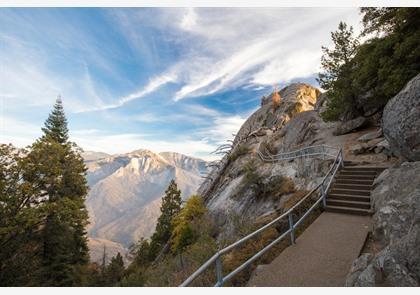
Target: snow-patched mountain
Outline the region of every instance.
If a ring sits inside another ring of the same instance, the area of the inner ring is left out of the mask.
[[[184,199],[195,193],[202,179],[199,175],[206,172],[206,162],[202,160],[175,153],[167,152],[158,154],[147,150],[137,150],[130,153],[110,156],[97,160],[85,161],[88,168],[87,178],[90,189],[86,204],[89,211],[90,223],[88,230],[88,237],[108,240],[122,244],[126,247],[141,237],[149,237],[155,228],[156,221],[160,213],[160,205],[161,199],[171,180],[175,179]]]

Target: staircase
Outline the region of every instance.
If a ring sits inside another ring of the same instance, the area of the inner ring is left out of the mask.
[[[328,193],[326,203],[327,205],[325,210],[331,212],[352,214],[361,215],[372,215],[370,196],[374,179],[387,167],[369,166],[359,166],[353,162],[344,161],[345,167],[337,174],[334,181]]]

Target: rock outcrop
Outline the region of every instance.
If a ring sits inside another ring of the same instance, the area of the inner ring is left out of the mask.
[[[358,128],[362,127],[363,126],[367,123],[368,120],[364,117],[361,116],[354,119],[346,121],[340,122],[335,131],[334,130],[334,135],[337,135],[335,136],[346,134],[353,131]]]
[[[388,141],[393,151],[397,154],[411,161],[420,161],[420,95],[420,74],[418,74],[394,97],[386,104],[383,114],[383,130],[385,137]]]
[[[233,142],[233,148],[218,164],[218,168],[214,169],[209,178],[199,189],[199,193],[203,195],[207,206],[215,217],[217,223],[227,231],[230,227],[229,215],[239,215],[243,218],[253,220],[266,215],[281,211],[285,202],[297,192],[309,190],[318,184],[330,166],[330,162],[319,159],[310,158],[278,163],[267,163],[262,161],[257,154],[257,150],[268,152],[271,154],[295,149],[312,144],[316,141],[319,130],[327,126],[322,120],[314,109],[317,98],[320,94],[319,90],[309,85],[301,83],[294,83],[280,91],[281,101],[277,107],[272,103],[271,96],[262,98],[261,108],[256,111],[241,127]]]
[[[235,139],[235,144],[248,137],[252,133],[263,127],[270,129],[279,129],[283,126],[296,114],[304,111],[313,110],[320,92],[318,89],[307,84],[301,83],[294,83],[284,88],[279,92],[281,97],[280,105],[277,107],[273,106],[271,99],[271,95],[267,97],[262,98],[261,108],[249,117],[240,129]]]
[[[375,187],[371,196],[375,213],[373,217],[373,240],[381,246],[381,250],[377,253],[365,253],[355,260],[346,281],[346,286],[420,286],[420,162],[405,162],[399,166],[387,169],[375,180]]]

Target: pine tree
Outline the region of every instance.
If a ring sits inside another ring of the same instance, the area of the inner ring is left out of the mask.
[[[207,209],[205,206],[201,197],[197,195],[192,195],[188,200],[185,205],[173,220],[173,233],[171,241],[172,241],[172,251],[176,253],[182,252],[187,246],[193,243],[196,238],[201,234],[193,230],[194,223],[200,223],[199,220],[207,213]]]
[[[39,183],[46,195],[45,202],[49,205],[42,236],[42,253],[40,253],[42,261],[41,275],[43,279],[41,283],[48,286],[66,286],[81,285],[81,277],[76,273],[80,272],[80,267],[86,266],[88,262],[88,251],[85,227],[88,217],[84,202],[88,189],[86,179],[86,168],[80,154],[81,150],[73,143],[68,141],[68,133],[67,122],[64,112],[61,99],[58,98],[52,112],[48,118],[43,129],[44,135],[32,145],[28,158],[30,165],[25,177],[28,181]]]
[[[163,247],[170,239],[173,227],[172,221],[174,217],[178,214],[181,208],[181,192],[178,188],[174,180],[171,180],[170,184],[165,192],[165,196],[162,198],[162,202],[160,210],[161,214],[158,219],[155,231],[151,239],[150,248],[150,252],[149,250],[151,261],[155,258]]]
[[[45,126],[42,130],[44,132],[45,136],[50,137],[60,144],[65,144],[68,140],[68,135],[67,120],[65,116],[62,102],[61,97],[58,97],[54,106],[53,110],[46,121]]]
[[[114,286],[121,281],[125,270],[124,265],[123,259],[120,253],[118,252],[116,256],[112,258],[109,264],[106,268],[104,274],[104,278],[105,286]]]
[[[350,25],[349,29],[344,22],[340,22],[337,31],[330,34],[335,48],[330,49],[326,47],[322,47],[323,54],[321,61],[323,72],[319,73],[317,80],[321,87],[326,90],[329,100],[328,111],[322,114],[324,119],[329,120],[337,120],[342,113],[347,112],[355,112],[355,91],[352,82],[352,59],[356,54],[359,43],[358,39],[353,37],[353,29]]]

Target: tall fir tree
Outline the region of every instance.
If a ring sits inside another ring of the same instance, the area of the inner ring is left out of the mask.
[[[61,144],[66,144],[68,141],[68,136],[67,119],[66,119],[62,102],[60,95],[55,102],[54,108],[45,123],[45,127],[42,130],[46,136],[51,138],[57,142]]]
[[[345,22],[340,22],[337,31],[331,33],[331,37],[334,45],[332,49],[322,46],[323,55],[321,58],[321,63],[323,70],[318,76],[317,80],[322,88],[326,90],[329,101],[329,111],[322,114],[324,119],[329,120],[334,120],[338,119],[340,115],[346,112],[355,112],[354,108],[355,104],[355,90],[352,84],[352,60],[356,53],[359,45],[358,39],[353,36],[353,27],[348,27]]]
[[[40,183],[47,196],[44,200],[48,205],[48,211],[42,235],[42,250],[40,254],[42,262],[41,274],[42,280],[41,285],[52,286],[69,286],[80,285],[83,279],[79,275],[82,267],[86,266],[89,260],[85,227],[88,222],[88,215],[84,203],[88,188],[86,180],[86,168],[80,154],[81,150],[76,145],[68,140],[68,129],[61,99],[58,98],[51,113],[45,123],[43,136],[32,145],[28,158],[30,166],[25,177],[32,182]]]
[[[175,181],[172,179],[165,193],[165,195],[162,199],[162,202],[160,210],[161,214],[158,219],[155,231],[151,239],[150,248],[149,252],[151,260],[157,257],[160,251],[163,247],[170,239],[173,227],[173,219],[179,212],[181,208],[181,191],[179,190]]]

